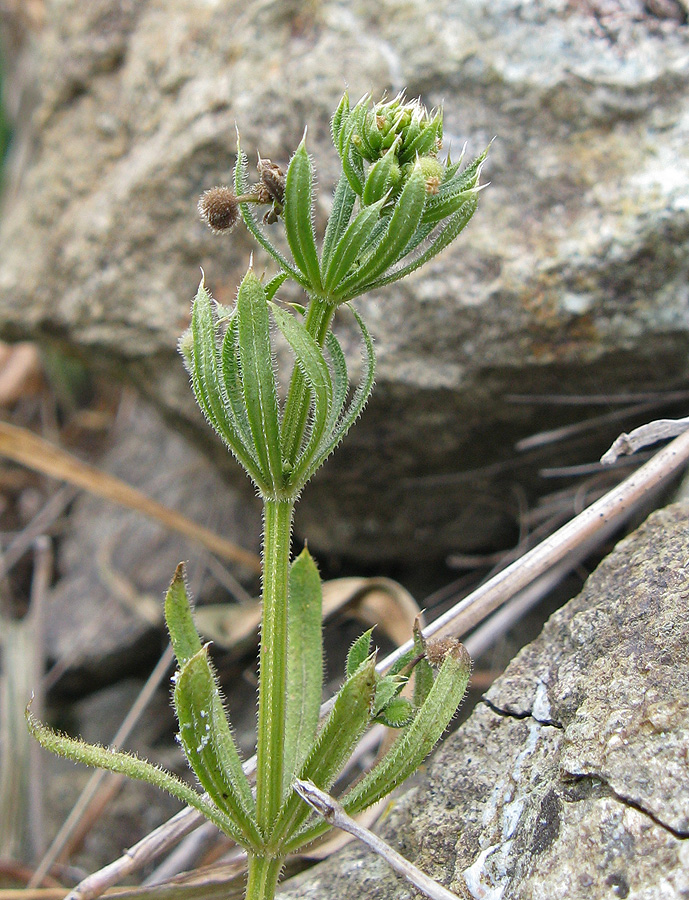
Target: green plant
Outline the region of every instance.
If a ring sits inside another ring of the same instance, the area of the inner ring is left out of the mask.
[[[365,376],[351,393],[344,354],[331,326],[335,309],[364,293],[399,280],[435,256],[459,234],[476,210],[483,153],[468,166],[437,159],[443,131],[441,110],[430,116],[420,104],[399,98],[375,104],[366,96],[351,109],[345,94],[332,119],[332,137],[343,167],[319,255],[312,220],[314,170],[303,139],[284,173],[268,160],[258,160],[259,183],[247,186],[247,162],[239,146],[233,188],[214,188],[202,196],[199,209],[213,229],[227,232],[240,219],[278,265],[278,274],[264,285],[250,265],[231,310],[215,305],[202,280],[193,305],[191,326],[179,343],[198,402],[207,419],[252,479],[264,503],[262,626],[261,630],[256,787],[254,796],[236,748],[208,653],[195,628],[182,567],[178,569],[166,598],[166,618],[179,669],[173,680],[180,743],[205,793],[201,794],[141,759],[57,735],[29,715],[30,727],[42,745],[71,758],[155,783],[198,809],[248,851],[247,899],[272,898],[284,859],[329,828],[292,789],[296,778],[329,790],[364,731],[375,720],[400,731],[388,754],[340,800],[347,813],[357,813],[386,795],[420,765],[447,727],[465,692],[471,666],[465,650],[456,640],[428,646],[417,628],[413,649],[386,675],[377,673],[370,630],[356,641],[348,654],[344,683],[320,726],[322,675],[321,588],[317,567],[306,549],[290,564],[290,543],[294,506],[305,484],[342,439],[361,412],[373,387],[375,362],[372,341],[361,316],[349,306],[361,336]],[[292,350],[295,362],[285,402],[279,403],[271,338],[271,318]],[[277,301],[279,287],[291,277],[309,296],[306,308]],[[264,226],[282,220],[291,260],[273,245]],[[413,697],[400,693],[414,670]],[[262,224],[253,212],[256,205],[269,207]]]

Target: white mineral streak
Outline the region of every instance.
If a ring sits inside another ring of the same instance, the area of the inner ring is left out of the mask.
[[[548,697],[546,684],[539,679],[535,697],[532,708],[532,713],[533,718],[540,722],[546,722],[551,721],[551,707]]]
[[[501,779],[496,785],[486,803],[481,821],[487,830],[493,822],[499,829],[500,841],[484,847],[473,864],[463,872],[464,881],[471,895],[476,900],[502,900],[505,891],[514,873],[514,861],[511,855],[512,837],[516,832],[525,805],[526,791],[522,784],[521,774],[525,761],[534,753],[541,731],[540,722],[532,721],[529,727],[529,734],[526,744],[515,760],[509,779]],[[534,708],[534,716],[537,706],[546,720],[551,712],[544,685],[539,683]],[[491,834],[495,835],[495,830],[491,828]]]

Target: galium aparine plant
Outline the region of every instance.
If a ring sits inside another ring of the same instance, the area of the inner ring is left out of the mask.
[[[379,721],[399,732],[388,753],[340,799],[345,811],[354,814],[377,802],[417,769],[444,732],[464,695],[470,672],[469,656],[458,641],[430,647],[416,628],[411,651],[383,676],[377,672],[371,630],[362,635],[349,650],[343,685],[321,722],[322,660],[321,585],[316,565],[306,549],[290,562],[290,542],[295,503],[307,482],[342,440],[365,406],[374,382],[375,360],[371,336],[350,300],[401,279],[425,264],[456,239],[476,211],[483,154],[468,165],[439,158],[442,136],[442,110],[430,113],[418,102],[399,97],[376,103],[367,96],[352,107],[345,93],[333,117],[331,132],[342,168],[320,250],[313,227],[314,167],[303,139],[285,170],[259,156],[257,183],[248,185],[246,157],[238,143],[234,185],[210,189],[199,199],[199,211],[213,231],[229,232],[240,220],[276,264],[277,273],[265,284],[250,265],[231,310],[215,304],[202,279],[193,306],[190,326],[179,343],[197,401],[209,423],[250,476],[264,504],[262,606],[255,790],[244,771],[208,652],[196,630],[182,566],[178,568],[165,600],[165,616],[178,664],[173,693],[181,746],[204,792],[200,794],[173,775],[129,754],[86,744],[50,730],[28,713],[29,726],[41,744],[67,757],[156,784],[198,810],[248,852],[247,900],[272,900],[284,859],[329,829],[292,788],[296,777],[329,791],[369,724]],[[346,305],[360,333],[364,376],[351,391],[345,357],[331,326],[336,308]],[[271,331],[275,325],[293,352],[295,362],[284,404],[278,398]],[[279,302],[279,289],[290,278],[305,292],[305,306]],[[291,256],[284,255],[270,239],[269,226],[283,227]],[[401,693],[413,672],[413,692]]]

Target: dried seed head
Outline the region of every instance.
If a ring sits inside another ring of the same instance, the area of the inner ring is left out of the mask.
[[[239,202],[234,192],[228,186],[218,186],[204,192],[198,202],[198,210],[201,217],[214,232],[228,232],[233,228],[237,221],[239,214]]]
[[[261,181],[273,201],[282,206],[284,202],[286,176],[279,166],[272,163],[270,159],[262,159],[259,157],[257,168]]]
[[[451,637],[447,637],[426,641],[426,657],[429,663],[434,666],[440,666],[450,654],[456,659],[465,662],[467,670],[471,668],[471,659],[464,645],[458,639]]]

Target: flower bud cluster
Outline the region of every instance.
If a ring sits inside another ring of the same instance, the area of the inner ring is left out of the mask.
[[[446,167],[438,159],[438,152],[442,145],[443,118],[441,109],[429,112],[419,100],[408,101],[401,93],[393,99],[372,104],[367,95],[350,110],[347,96],[344,97],[333,120],[333,137],[344,166],[351,163],[351,169],[363,176],[361,192],[353,185],[365,204],[375,202],[385,194],[395,199],[417,166],[421,168],[426,182],[426,189],[429,194],[436,194],[446,177]]]

